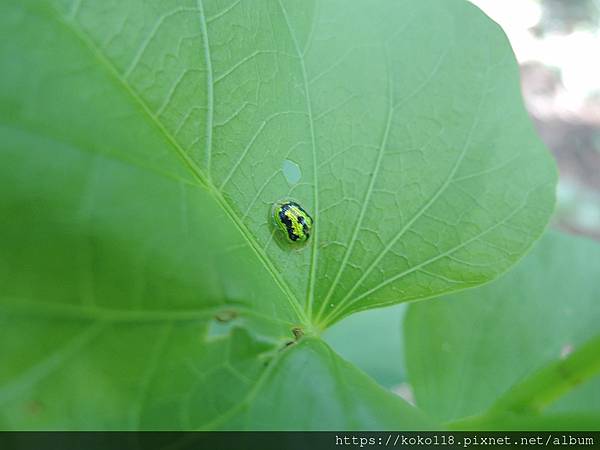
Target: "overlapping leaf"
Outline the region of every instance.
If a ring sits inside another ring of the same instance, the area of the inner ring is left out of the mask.
[[[520,391],[515,410],[504,411],[511,414],[538,414],[540,409],[549,415],[545,426],[543,417],[507,419],[487,419],[480,427],[547,427],[585,428],[591,423],[590,414],[597,420],[600,402],[600,378],[592,376],[600,365],[598,344],[586,351],[587,359],[555,372],[546,369],[584,347],[588,341],[598,340],[600,313],[598,302],[600,294],[595,263],[600,257],[600,247],[592,241],[549,232],[521,264],[501,279],[481,288],[434,301],[410,306],[405,325],[409,377],[414,387],[417,404],[440,420],[451,420],[484,413],[502,397],[517,398],[510,391],[529,379],[526,394]],[[547,370],[545,378],[539,378],[534,374]],[[506,401],[501,401],[497,408],[507,409]],[[557,401],[556,392],[561,393],[567,394]],[[540,405],[538,397],[545,399]],[[538,387],[532,382],[538,379]]]

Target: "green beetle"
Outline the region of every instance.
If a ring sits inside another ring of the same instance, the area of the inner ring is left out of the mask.
[[[285,234],[287,240],[292,243],[304,243],[309,239],[313,224],[313,219],[299,204],[293,201],[283,201],[275,204],[273,214],[274,219],[277,224]]]

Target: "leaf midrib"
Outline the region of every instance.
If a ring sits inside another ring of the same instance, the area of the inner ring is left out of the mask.
[[[207,92],[207,107],[206,130],[206,164],[208,177],[210,180],[212,157],[212,138],[213,130],[214,108],[214,93],[213,72],[207,24],[204,9],[203,0],[196,0],[196,4],[199,11],[200,19],[200,25],[204,50],[204,57],[206,64],[206,70],[207,74],[206,78]]]
[[[299,59],[302,75],[303,87],[306,98],[306,105],[310,130],[313,168],[313,201],[314,213],[318,218],[319,212],[319,208],[318,167],[316,153],[316,139],[314,127],[313,111],[304,54],[301,50],[296,36],[291,24],[286,10],[280,0],[277,1],[281,10]],[[319,228],[318,226],[313,229],[311,256],[309,270],[307,290],[306,309],[308,317],[312,318],[315,290],[316,275],[318,256]]]
[[[20,298],[11,298],[3,297],[0,311],[7,311],[12,314],[30,317],[59,317],[66,320],[99,321],[110,323],[125,323],[129,324],[140,323],[185,322],[205,320],[233,310],[243,316],[247,316],[277,324],[293,326],[292,322],[260,313],[243,305],[235,304],[224,304],[193,309],[171,310],[128,310],[95,306],[91,307],[64,303],[53,303],[41,302]]]
[[[345,308],[355,303],[359,300],[375,292],[388,284],[421,267],[421,265],[417,265],[406,271],[390,278],[361,294],[353,298],[354,292],[359,288],[371,272],[400,239],[405,235],[422,215],[444,194],[451,183],[470,147],[472,138],[480,120],[480,112],[488,94],[487,88],[489,75],[489,69],[487,69],[484,78],[484,88],[473,121],[461,150],[456,160],[447,175],[444,181],[440,186],[428,200],[413,216],[388,243],[385,247],[369,265],[364,271],[360,278],[353,285],[344,297],[340,301],[337,306],[336,310],[332,311],[322,319],[324,324],[332,323],[336,316],[342,315]],[[442,55],[432,73],[435,74],[444,55]],[[472,242],[469,239],[465,244]],[[439,256],[444,255],[442,252]]]
[[[234,212],[221,193],[210,181],[210,180],[178,143],[161,122],[151,111],[146,103],[121,75],[114,65],[101,51],[96,44],[76,22],[67,18],[54,7],[50,8],[57,21],[62,24],[76,36],[89,50],[93,56],[107,71],[133,100],[141,107],[143,112],[166,138],[177,155],[198,182],[199,186],[204,187],[217,202],[232,221],[287,298],[298,318],[304,325],[309,326],[310,322],[304,312],[298,299],[276,269],[271,261],[258,244],[256,239]]]

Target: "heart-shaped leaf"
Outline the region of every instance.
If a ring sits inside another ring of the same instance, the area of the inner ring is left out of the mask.
[[[242,406],[265,412],[264,423],[285,424],[257,403],[268,373],[282,374],[278,361],[295,361],[294,352],[310,355],[310,364],[341,384],[330,400],[338,405],[356,401],[347,417],[303,423],[346,427],[387,426],[372,400],[384,395],[349,368],[336,372],[337,356],[322,364],[327,348],[314,343],[283,347],[296,336],[314,334],[352,311],[441,294],[486,282],[512,265],[540,234],[552,209],[555,175],[552,162],[534,134],[520,101],[517,68],[503,33],[475,8],[461,1],[354,2],[334,1],[165,1],[9,0],[0,4],[0,129],[2,133],[0,175],[0,266],[3,364],[0,370],[0,402],[10,406],[0,419],[6,427],[64,427],[81,428],[246,426],[235,419]],[[283,199],[296,199],[316,220],[307,245],[288,244],[271,219],[273,203]],[[397,411],[395,428],[414,424],[418,414],[395,399],[387,400]],[[341,373],[365,387],[349,401]],[[289,392],[278,400],[290,403],[295,395]],[[299,415],[321,408],[311,403]]]

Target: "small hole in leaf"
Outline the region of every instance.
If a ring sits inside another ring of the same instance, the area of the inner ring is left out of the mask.
[[[283,161],[282,170],[288,184],[292,185],[296,184],[300,181],[301,177],[301,171],[299,166],[294,162],[287,159]]]

